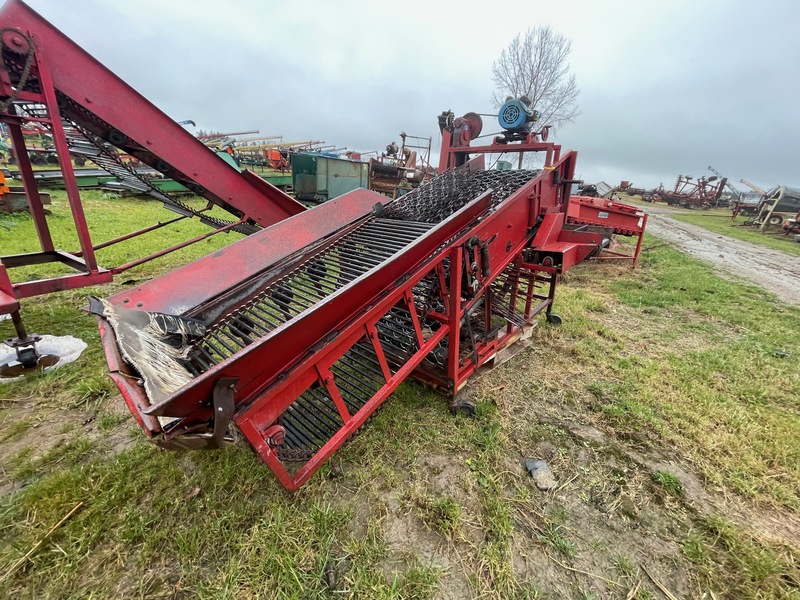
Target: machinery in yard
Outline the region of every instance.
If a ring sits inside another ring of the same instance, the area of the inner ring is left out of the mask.
[[[665,189],[663,185],[642,195],[646,201],[662,201],[671,206],[680,206],[686,208],[712,208],[720,205],[721,198],[727,184],[727,178],[719,179],[716,175],[709,177],[700,177],[695,180],[691,175],[679,175],[672,190]]]
[[[800,210],[798,210],[798,213],[792,218],[787,219],[783,224],[783,230],[785,235],[793,235],[796,241],[800,242]]]
[[[400,135],[402,142],[399,148],[394,141],[387,145],[386,150],[382,155],[376,158],[370,159],[368,171],[369,175],[368,188],[393,198],[397,197],[427,182],[436,174],[430,163],[431,138],[409,135],[402,131]]]
[[[732,212],[732,221],[736,219],[740,214],[748,217],[742,224],[748,226],[758,226],[762,232],[769,227],[780,227],[785,220],[794,221],[791,217],[800,210],[800,189],[783,186],[778,186],[767,191],[742,178],[740,182],[753,190],[752,194],[744,195],[736,204]],[[793,229],[797,226],[792,222],[788,228],[784,225],[784,231]]]
[[[724,176],[712,166],[710,164],[707,169],[714,174],[720,182],[719,187],[728,190],[728,192],[724,197],[720,195],[720,202],[718,202],[717,206],[731,206],[736,204],[741,199],[742,193],[731,183],[730,179]]]
[[[357,188],[366,188],[368,184],[368,163],[317,153],[293,153],[291,157],[292,184],[295,196],[298,200],[316,203],[324,202],[342,195]]]
[[[794,215],[800,208],[800,189],[783,186],[778,186],[763,194],[760,201],[743,225],[748,226],[757,226],[763,231],[769,226],[780,227],[786,218]]]
[[[19,299],[57,291],[107,283],[117,273],[219,232],[237,230],[247,234],[306,210],[302,205],[253,173],[237,171],[61,33],[20,0],[9,0],[0,10],[0,120],[10,133],[28,206],[34,222],[41,251],[0,257],[0,314],[11,314],[17,336],[6,342],[17,350],[17,358],[24,366],[35,366],[37,359],[35,346],[38,336],[27,334],[19,313]],[[150,194],[180,216],[99,244],[92,241],[69,155],[84,155],[128,186]],[[55,248],[23,133],[27,123],[47,130],[60,160],[60,168],[77,236],[77,250],[66,251]],[[121,266],[106,268],[99,266],[95,253],[98,249],[134,238],[188,217],[195,217],[214,228],[211,232]],[[163,191],[120,158],[127,154],[209,201],[207,208],[198,210]],[[17,267],[57,262],[75,271],[71,274],[32,281],[12,282],[9,271]],[[207,213],[212,206],[219,206],[234,217],[225,221]]]
[[[539,315],[556,324],[561,319],[552,312],[558,275],[608,246],[615,229],[631,230],[644,225],[641,214],[588,203],[570,217],[568,209],[578,153],[542,139],[547,129],[535,131],[536,113],[519,100],[510,100],[499,113],[503,133],[486,145],[471,145],[482,129],[481,117],[473,112],[456,119],[451,111],[441,114],[442,148],[438,177],[396,199],[361,188],[284,220],[197,261],[111,297],[92,301],[111,375],[141,429],[158,446],[175,449],[219,448],[239,431],[287,489],[296,490],[375,413],[402,381],[413,376],[442,390],[454,411],[475,409],[460,393],[471,375],[500,361],[509,345],[527,335]],[[537,170],[485,170],[484,154],[534,152],[544,154],[544,166]],[[600,219],[605,227],[587,222]]]
[[[761,203],[767,192],[761,188],[744,179],[740,179],[740,182],[752,190],[752,192],[741,194],[740,198],[735,204],[732,211],[732,220],[735,221],[740,214],[751,218],[758,214]]]
[[[27,210],[28,206],[27,198],[23,188],[16,186],[9,186],[4,174],[0,171],[0,213],[10,213]],[[43,206],[48,206],[51,202],[50,194],[40,193],[40,198]]]
[[[648,217],[646,213],[637,207],[601,197],[581,196],[572,195],[567,210],[566,225],[580,228],[597,227],[604,229],[610,227],[614,235],[635,238],[633,253],[624,253],[617,247],[621,246],[615,240],[601,253],[593,257],[603,260],[632,260],[632,268],[637,265]]]

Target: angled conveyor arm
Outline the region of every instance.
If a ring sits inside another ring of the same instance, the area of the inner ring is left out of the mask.
[[[20,0],[9,0],[0,10],[0,30],[3,58],[10,70],[4,73],[18,92],[18,99],[24,100],[26,92],[39,92],[39,66],[45,67],[51,78],[61,116],[98,136],[235,215],[253,220],[265,227],[305,210],[302,205],[253,173],[237,171],[218,157],[202,143]],[[33,44],[33,48],[27,48],[27,40],[18,41],[12,28],[21,31]],[[25,65],[31,63],[26,77]]]

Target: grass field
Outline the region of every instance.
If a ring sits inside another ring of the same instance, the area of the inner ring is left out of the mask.
[[[715,214],[708,214],[704,212],[699,214],[685,213],[670,215],[681,221],[701,226],[711,231],[749,242],[761,245],[796,255],[800,255],[800,244],[794,240],[794,236],[785,236],[780,228],[769,228],[766,232],[761,232],[757,228],[749,226],[743,226],[744,218],[740,216],[735,222],[730,220],[730,215],[719,216]]]
[[[736,221],[731,221],[731,210],[726,208],[703,210],[694,210],[677,207],[670,207],[662,203],[655,204],[642,201],[641,198],[621,195],[621,201],[635,204],[644,207],[657,207],[671,210],[670,216],[680,221],[700,226],[713,232],[796,255],[800,255],[800,243],[796,242],[793,236],[785,236],[781,228],[771,227],[764,232],[759,231],[756,227],[743,225],[747,217],[739,216]]]
[[[608,263],[583,263],[562,279],[556,306],[565,324],[535,328],[530,346],[471,386],[479,407],[476,418],[452,417],[439,395],[414,381],[404,384],[360,436],[344,448],[296,495],[287,494],[245,445],[214,452],[171,453],[147,444],[108,379],[93,318],[80,311],[88,292],[103,296],[233,240],[222,234],[171,257],[136,270],[106,288],[62,293],[22,303],[29,329],[42,333],[79,335],[90,346],[77,363],[20,383],[0,385],[0,596],[71,598],[462,598],[664,598],[661,587],[686,598],[786,598],[800,595],[800,345],[795,331],[800,311],[765,298],[762,290],[718,278],[703,264],[649,239],[638,270]],[[91,210],[108,209],[92,221],[104,236],[170,216],[153,202],[108,199],[98,194],[89,200]],[[3,216],[2,253],[29,251],[30,219]],[[541,493],[524,470],[525,458],[545,458],[560,483],[555,491]],[[188,223],[165,229],[153,244],[205,229]],[[145,245],[110,250],[103,258],[110,264],[127,260]],[[63,197],[54,196],[54,223],[67,223]],[[11,336],[10,324],[2,322],[0,336]]]

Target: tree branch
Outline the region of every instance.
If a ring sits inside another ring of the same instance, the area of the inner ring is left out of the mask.
[[[498,108],[508,96],[515,97],[528,96],[533,108],[540,112],[541,124],[555,127],[572,121],[580,115],[577,100],[580,92],[574,74],[571,74],[568,59],[571,52],[571,41],[548,26],[536,26],[516,35],[492,65],[492,80],[496,88],[491,98]]]

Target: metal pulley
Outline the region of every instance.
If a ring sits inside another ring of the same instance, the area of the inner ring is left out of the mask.
[[[482,119],[477,113],[469,112],[462,116],[453,120],[453,144],[456,146],[465,146],[478,137],[482,130]]]
[[[21,31],[15,28],[8,27],[0,29],[0,42],[2,42],[2,47],[18,55],[25,55],[31,50],[31,43],[29,38]]]

